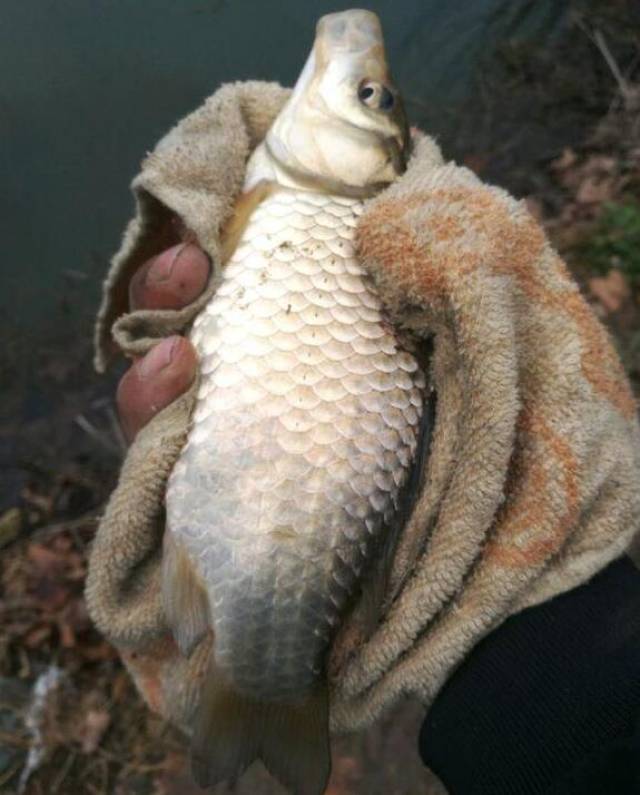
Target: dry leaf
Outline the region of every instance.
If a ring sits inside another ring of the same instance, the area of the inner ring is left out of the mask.
[[[539,222],[544,222],[544,212],[543,203],[537,198],[533,196],[528,196],[524,198],[524,202],[530,214]]]
[[[130,691],[131,684],[129,676],[126,672],[121,670],[116,675],[111,684],[111,696],[114,703],[121,702]]]
[[[631,295],[630,287],[624,275],[618,269],[612,269],[603,277],[596,277],[588,280],[588,286],[591,293],[599,302],[608,314],[618,311],[626,300],[627,301]]]
[[[35,542],[28,544],[27,555],[29,560],[41,571],[52,571],[56,572],[63,568],[65,564],[64,557],[52,550],[43,544]]]
[[[354,786],[359,782],[362,776],[360,761],[352,756],[345,756],[334,754],[332,761],[332,772],[325,795],[348,795],[354,790]]]
[[[203,795],[204,791],[196,785],[191,775],[187,757],[183,754],[169,751],[164,759],[162,772],[155,778],[155,795]]]
[[[473,171],[476,175],[481,175],[486,168],[490,158],[485,154],[479,153],[467,153],[464,157],[463,162],[465,166]]]
[[[4,512],[0,517],[0,548],[6,546],[18,537],[22,529],[22,514],[19,508],[11,508]]]
[[[86,660],[92,662],[99,662],[118,659],[118,655],[115,649],[105,641],[102,641],[95,644],[85,646],[81,649],[82,657]]]
[[[614,179],[610,177],[588,176],[580,183],[576,192],[576,200],[581,204],[599,204],[611,200],[614,194],[615,187],[615,183]]]
[[[51,626],[48,624],[41,624],[29,630],[23,639],[23,643],[26,648],[33,649],[38,647],[51,637]]]
[[[590,155],[580,169],[585,176],[592,175],[610,175],[615,173],[617,169],[617,163],[616,159],[610,156],[602,155]]]
[[[91,754],[96,750],[109,726],[111,721],[109,713],[103,709],[89,709],[85,716],[81,744],[82,753]]]
[[[565,171],[574,165],[577,160],[577,154],[570,148],[564,148],[560,157],[550,163],[550,168],[553,170],[559,172]]]

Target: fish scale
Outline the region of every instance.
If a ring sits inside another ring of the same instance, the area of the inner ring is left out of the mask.
[[[175,541],[185,549],[209,595],[216,665],[241,693],[267,702],[294,700],[310,690],[320,674],[332,632],[367,565],[382,533],[391,528],[401,492],[416,454],[425,380],[416,358],[385,321],[380,299],[354,253],[354,232],[364,204],[358,199],[279,187],[253,211],[236,249],[225,268],[219,289],[195,322],[190,336],[201,362],[201,375],[190,435],[170,478],[167,495],[167,522]]]

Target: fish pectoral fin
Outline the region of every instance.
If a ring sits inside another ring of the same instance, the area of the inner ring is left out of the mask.
[[[253,211],[258,207],[260,203],[272,193],[276,187],[275,183],[265,180],[261,180],[250,190],[239,197],[234,208],[234,213],[224,227],[221,234],[221,261],[224,267],[236,249]]]
[[[193,776],[200,787],[209,787],[226,780],[234,780],[257,758],[261,759],[270,773],[295,795],[320,795],[325,791],[331,768],[328,729],[328,691],[324,684],[305,700],[295,705],[260,702],[242,695],[227,682],[212,662],[194,721],[191,754]]]
[[[162,571],[162,600],[166,618],[175,640],[183,655],[189,656],[208,631],[210,624],[210,619],[208,595],[184,549],[175,541],[169,532],[165,531],[163,546]]]

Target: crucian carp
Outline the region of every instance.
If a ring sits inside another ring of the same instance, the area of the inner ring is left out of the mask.
[[[321,17],[312,50],[289,100],[248,162],[243,192],[225,236],[225,260],[219,288],[193,325],[190,336],[201,361],[198,394],[188,439],[170,478],[166,499],[167,524],[163,552],[163,602],[168,621],[181,652],[188,656],[205,636],[211,637],[210,661],[193,716],[192,759],[195,778],[202,787],[236,777],[257,757],[293,792],[316,795],[324,791],[330,770],[327,658],[344,612],[372,578],[373,561],[384,556],[397,536],[402,493],[417,463],[426,379],[410,343],[387,321],[375,287],[355,254],[354,233],[365,202],[404,171],[408,132],[402,102],[388,72],[380,24],[373,12],[353,10]]]

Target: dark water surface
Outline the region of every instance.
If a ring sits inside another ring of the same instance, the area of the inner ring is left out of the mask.
[[[143,154],[174,121],[189,111],[224,81],[253,78],[273,79],[289,85],[295,80],[308,53],[318,16],[352,6],[349,2],[282,0],[37,0],[2,0],[0,15],[0,147],[3,177],[0,195],[4,254],[0,280],[0,306],[2,321],[33,340],[85,330],[98,296],[98,285],[133,205],[127,187]],[[547,38],[561,23],[566,3],[556,0],[380,0],[367,5],[381,16],[394,77],[407,98],[411,120],[440,135],[445,149],[454,148],[464,101],[479,101],[478,64],[490,62],[503,40]]]
[[[119,463],[112,403],[115,377],[97,379],[91,368],[91,332],[101,282],[133,206],[128,186],[143,156],[177,119],[189,112],[224,81],[254,78],[294,83],[310,50],[318,16],[350,7],[350,2],[312,0],[0,0],[0,216],[3,239],[0,283],[0,512],[23,499],[26,489],[50,490],[71,477],[80,483],[76,503],[53,514],[75,515],[105,496]],[[566,34],[567,0],[379,0],[367,5],[381,16],[393,74],[405,97],[411,122],[438,136],[446,154],[500,164],[482,173],[490,179],[513,178],[508,185],[518,191],[517,167],[529,175],[532,159],[556,154],[563,135],[549,135],[548,114],[539,102],[537,82],[529,86],[527,52],[546,50]],[[515,91],[512,58],[519,62]]]

